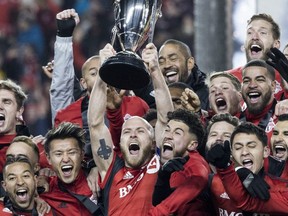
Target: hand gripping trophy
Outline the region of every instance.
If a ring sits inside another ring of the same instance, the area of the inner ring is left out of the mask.
[[[142,88],[149,84],[150,80],[149,73],[142,59],[137,54],[138,51],[146,41],[152,42],[156,20],[161,16],[161,10],[162,0],[115,0],[114,3],[115,26],[112,30],[112,46],[116,39],[121,48],[121,51],[106,60],[100,68],[99,73],[103,81],[110,85],[119,89],[125,89],[130,90]]]

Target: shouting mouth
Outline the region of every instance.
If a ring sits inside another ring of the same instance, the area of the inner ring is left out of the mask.
[[[129,151],[131,155],[138,155],[139,153],[140,148],[138,144],[136,143],[131,143],[129,146]]]
[[[178,73],[176,70],[171,70],[165,73],[166,80],[167,78],[168,83],[176,82],[177,81],[177,77]]]
[[[285,160],[286,158],[287,150],[287,146],[282,144],[276,144],[274,147],[275,154],[274,156],[282,160]]]
[[[246,159],[242,161],[242,165],[246,168],[250,170],[252,170],[253,162],[251,159]]]
[[[261,95],[261,93],[257,92],[251,92],[247,94],[249,95],[248,96],[249,98],[251,103],[253,104],[257,103]]]
[[[16,195],[20,202],[24,202],[28,200],[28,193],[27,189],[20,189],[16,191]]]
[[[226,109],[227,108],[227,104],[225,100],[222,98],[217,98],[215,102],[216,102],[216,105],[219,111],[222,111]]]
[[[73,166],[71,165],[65,165],[61,167],[62,173],[63,171],[64,176],[70,176],[71,173],[73,169]]]

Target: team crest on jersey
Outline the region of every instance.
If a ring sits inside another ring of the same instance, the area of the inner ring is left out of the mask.
[[[266,127],[265,132],[267,133],[271,131],[272,131],[275,126],[275,124],[272,117],[271,117]]]
[[[244,101],[243,104],[241,106],[241,112],[244,112],[246,110],[247,106],[247,105]]]
[[[275,84],[275,89],[274,94],[276,94],[281,91],[282,91],[282,88],[280,83],[276,80],[275,79],[276,86]]]
[[[160,163],[159,159],[157,155],[154,155],[154,156],[151,160],[147,167],[147,172],[148,174],[152,174],[157,173],[160,168]]]
[[[132,116],[129,114],[127,112],[123,118],[124,122],[125,121],[131,118]]]

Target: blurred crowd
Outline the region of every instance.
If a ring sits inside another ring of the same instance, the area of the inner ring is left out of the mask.
[[[25,106],[24,120],[29,127],[32,134],[40,134],[44,135],[51,126],[51,117],[49,101],[49,89],[51,80],[42,71],[41,66],[46,64],[53,59],[56,30],[55,16],[60,11],[64,9],[73,8],[78,12],[82,23],[75,30],[74,37],[74,63],[76,75],[80,76],[81,67],[85,60],[89,57],[96,54],[105,44],[111,40],[111,30],[114,24],[113,5],[113,0],[0,0],[0,7],[1,14],[0,19],[0,79],[9,78],[17,82],[29,96]],[[168,38],[172,38],[180,40],[188,44],[193,52],[193,0],[163,0],[162,11],[162,17],[157,22],[154,37],[154,42],[157,47],[161,44]],[[178,31],[173,31],[177,25]]]

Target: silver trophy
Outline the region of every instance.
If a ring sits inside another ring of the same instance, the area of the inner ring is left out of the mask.
[[[116,40],[121,49],[121,51],[114,56],[107,59],[100,68],[99,71],[100,76],[107,84],[117,88],[130,90],[142,88],[149,84],[150,80],[149,73],[142,59],[137,54],[137,52],[145,42],[152,42],[154,33],[155,24],[159,16],[161,16],[161,4],[162,0],[115,0],[114,4],[115,27],[112,30],[112,46]]]

